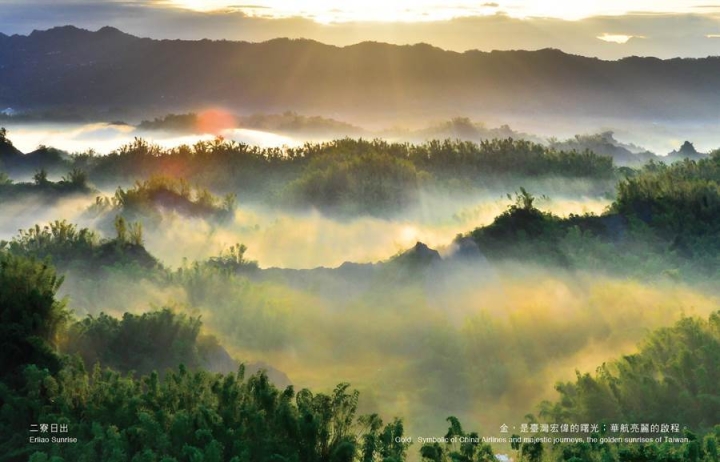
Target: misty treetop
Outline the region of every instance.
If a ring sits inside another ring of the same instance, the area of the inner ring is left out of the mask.
[[[559,460],[568,461],[705,461],[720,461],[720,424],[720,321],[720,311],[711,314],[707,319],[685,317],[670,327],[658,329],[647,336],[640,345],[640,352],[600,365],[594,374],[577,372],[576,381],[558,383],[555,390],[561,395],[557,402],[545,401],[540,404],[538,416],[528,415],[529,422],[595,422],[606,431],[594,436],[618,437],[617,431],[612,428],[620,423],[647,423],[639,426],[640,431],[630,435],[641,436],[644,428],[651,428],[650,422],[662,426],[678,425],[682,432],[673,436],[686,443],[679,445],[663,437],[660,443],[627,444],[607,443],[581,443],[565,445],[554,445],[551,450]],[[645,436],[659,436],[645,429]]]
[[[28,199],[26,198],[38,197],[48,202],[52,202],[64,197],[86,195],[91,193],[95,190],[88,182],[87,175],[84,171],[77,168],[71,170],[58,181],[49,181],[47,169],[42,168],[34,172],[31,182],[15,182],[9,175],[4,172],[0,172],[0,199],[6,201]]]
[[[140,375],[146,375],[154,371],[163,372],[183,364],[191,370],[212,368],[210,357],[217,355],[227,355],[214,338],[200,333],[201,323],[199,318],[188,317],[182,313],[176,313],[168,308],[136,315],[126,312],[120,320],[103,313],[96,317],[90,316],[69,326],[61,349],[68,354],[80,356],[87,367],[91,368],[98,363],[122,373],[134,372]]]
[[[243,366],[237,374],[215,375],[202,371],[190,372],[182,361],[200,364],[195,347],[200,327],[199,320],[177,316],[168,310],[136,316],[126,314],[121,322],[104,315],[67,326],[70,316],[64,304],[54,299],[61,282],[52,268],[31,259],[0,252],[0,306],[3,323],[0,393],[2,408],[0,453],[9,460],[46,460],[99,461],[149,460],[242,461],[294,460],[301,461],[353,461],[362,453],[363,460],[404,460],[408,444],[398,444],[394,438],[404,436],[400,419],[384,425],[377,415],[357,418],[358,393],[342,383],[329,395],[303,390],[296,393],[292,386],[279,391],[262,372],[245,380]],[[59,424],[69,427],[78,444],[29,444],[24,432],[37,422]],[[138,351],[124,351],[122,337],[140,335],[143,342]],[[137,378],[100,367],[100,363],[127,371],[139,368],[148,374]],[[154,370],[168,366],[178,368],[161,378]],[[70,357],[58,350],[58,345],[80,356]],[[89,375],[83,363],[95,364]]]
[[[274,203],[298,206],[314,206],[322,210],[370,213],[393,211],[416,203],[418,191],[431,185],[452,189],[464,184],[466,188],[481,187],[484,183],[512,177],[529,178],[560,177],[605,181],[614,179],[616,172],[611,158],[599,156],[590,152],[558,151],[529,141],[508,139],[484,141],[479,143],[445,140],[414,144],[350,138],[323,143],[308,143],[301,147],[262,148],[220,139],[172,149],[163,149],[140,139],[107,156],[76,157],[76,162],[99,184],[149,177],[155,175],[172,175],[224,193],[240,193],[242,198],[269,200]]]
[[[128,220],[141,221],[150,225],[154,225],[162,221],[162,211],[173,211],[189,217],[200,217],[219,222],[225,221],[231,217],[234,212],[237,201],[234,194],[227,194],[221,199],[204,188],[197,187],[193,188],[186,179],[176,179],[172,177],[160,175],[155,175],[144,181],[136,181],[134,187],[126,189],[119,187],[112,197],[97,196],[95,202],[88,211],[90,215],[108,218],[120,215]]]
[[[14,403],[7,410],[22,410],[38,396],[49,396],[52,400],[43,411],[23,415],[78,425],[89,446],[73,448],[77,453],[56,453],[68,459],[141,457],[168,456],[179,460],[197,458],[212,460],[221,448],[224,461],[232,454],[258,461],[277,455],[292,460],[309,460],[299,453],[305,441],[296,437],[263,439],[257,432],[246,438],[253,440],[228,449],[230,440],[237,442],[237,433],[224,434],[215,414],[224,416],[213,403],[223,379],[204,373],[208,352],[219,351],[213,342],[200,335],[198,319],[161,312],[142,315],[127,315],[120,321],[104,314],[71,325],[65,330],[66,342],[57,344],[67,352],[77,352],[83,360],[57,360],[50,339],[32,351],[40,370],[12,366],[14,382],[26,387],[5,401]],[[191,306],[208,308],[212,330],[227,338],[240,338],[236,344],[268,351],[292,345],[297,334],[290,316],[296,311],[307,317],[318,299],[299,298],[289,289],[249,278],[263,272],[245,258],[246,247],[238,244],[222,255],[169,272],[152,263],[148,271],[164,276],[166,283],[184,286]],[[641,254],[616,249],[612,246],[628,237],[654,235],[662,251],[667,221],[644,221],[636,213],[611,210],[604,216],[572,216],[564,220],[537,209],[534,195],[522,188],[513,204],[490,225],[475,232],[472,237],[489,258],[546,256],[559,262],[577,264],[593,258],[643,258]],[[66,269],[89,259],[93,273],[99,268],[114,268],[111,277],[121,275],[117,268],[135,267],[134,258],[145,253],[141,231],[118,216],[115,222],[117,238],[102,241],[93,233],[62,222],[30,229],[3,246],[9,258],[51,258]],[[509,338],[503,330],[484,325],[483,335],[455,335],[451,342],[436,329],[421,332],[429,346],[428,354],[408,366],[423,372],[427,384],[439,380],[438,375],[453,378],[458,396],[492,398],[494,390],[505,386],[512,374],[526,373],[534,362],[530,353],[516,360],[529,364],[519,372],[513,370],[503,356],[485,354],[482,364],[466,364],[463,358],[480,356],[483,338]],[[695,411],[700,408],[713,414],[713,371],[703,362],[716,360],[709,344],[696,347],[710,355],[695,354],[693,350],[668,364],[657,361],[643,363],[643,372],[668,378],[687,355],[696,359],[680,383],[689,409],[682,410],[683,422],[708,434],[680,446],[646,446],[647,454],[664,454],[668,460],[682,460],[691,451],[700,460],[713,460],[713,415]],[[315,460],[353,460],[370,450],[367,460],[379,459],[378,454],[396,454],[396,460],[403,460],[403,446],[392,446],[386,436],[403,434],[396,421],[382,429],[368,420],[352,420],[352,437],[340,438],[334,447],[321,428],[313,435]],[[623,460],[640,449],[621,446],[586,447],[521,445],[518,449],[523,460],[538,460],[542,457],[583,458],[587,460]],[[477,446],[434,445],[420,449],[427,461],[484,460],[489,456],[487,450]],[[156,379],[173,389],[162,392],[170,403],[151,404],[144,401],[153,371],[180,363],[199,372],[172,372]],[[249,423],[244,415],[234,422],[246,429],[291,428],[270,420],[264,411],[283,408],[279,403],[275,408],[253,408],[263,415]],[[558,332],[548,326],[514,341],[520,349],[525,341],[557,343]],[[107,415],[99,427],[76,416],[88,406],[95,406]],[[690,182],[698,181],[699,172],[692,163],[675,173]],[[404,256],[426,256],[431,266],[441,259],[427,248],[416,246],[416,252]],[[95,360],[118,370],[82,375]],[[606,395],[586,406],[593,409],[613,410]],[[662,384],[643,391],[658,399],[669,397]],[[66,396],[72,385],[64,381],[69,377],[90,385]],[[336,164],[322,155],[315,158],[320,173]],[[128,336],[155,340],[137,343],[136,350],[123,348]],[[177,408],[179,402],[202,402],[199,411]],[[298,395],[288,391],[290,409],[302,409]],[[175,433],[185,444],[169,444],[161,436]],[[397,257],[392,265],[414,265],[416,259]],[[132,369],[148,376],[135,378],[121,374]],[[567,339],[569,345],[585,342],[581,335]],[[269,396],[283,396],[283,392],[268,385]],[[657,175],[651,168],[630,179]],[[189,419],[194,423],[182,431],[174,428]],[[138,409],[154,405],[154,412],[147,416]],[[447,399],[428,390],[426,399]],[[457,434],[474,437],[452,422]],[[54,453],[49,449],[35,456],[39,460]],[[54,405],[67,402],[75,403],[59,411]],[[308,415],[297,412],[300,428]],[[353,394],[342,391],[352,408]],[[31,388],[32,380],[39,380],[42,388]],[[200,438],[198,431],[208,430],[211,436]],[[194,388],[173,396],[175,389]],[[629,379],[629,395],[637,384]],[[334,415],[322,406],[316,412]],[[703,388],[693,396],[694,383]],[[682,230],[692,236],[697,232],[691,228]],[[99,402],[84,400],[88,393]],[[14,426],[29,423],[15,419]],[[162,187],[167,180],[154,180]],[[483,376],[483,381],[465,379]],[[283,304],[266,302],[281,299]],[[21,445],[16,439],[7,444]]]
[[[105,315],[72,323],[69,311],[54,298],[61,281],[49,266],[4,252],[0,253],[0,297],[4,329],[14,335],[3,335],[0,426],[0,450],[7,460],[56,461],[231,461],[404,462],[411,447],[400,418],[386,423],[376,414],[358,416],[358,393],[343,383],[327,394],[274,386],[263,373],[246,378],[242,366],[237,373],[214,374],[180,365],[164,375],[152,371],[137,377],[101,367],[135,368],[123,362],[122,336],[141,335],[145,355],[132,355],[131,361],[148,361],[146,371],[184,361],[194,362],[200,322],[165,310],[141,315],[126,315],[120,321]],[[711,428],[717,415],[713,399],[718,396],[717,363],[720,312],[707,320],[685,319],[674,326],[651,334],[637,356],[624,358],[612,367],[602,367],[596,380],[582,375],[576,383],[557,387],[564,399],[553,408],[543,403],[541,416],[551,418],[637,418],[642,409],[631,406],[652,406],[661,418],[674,410],[662,408],[670,394],[681,394],[679,415],[671,416],[699,429],[699,433],[685,432],[686,442],[632,445],[622,443],[545,445],[538,442],[511,445],[518,461],[560,460],[565,461],[672,461],[717,462],[720,427]],[[413,447],[425,462],[488,462],[494,460],[494,450],[475,432],[466,432],[457,418],[449,416],[446,442]],[[72,444],[29,443],[24,429],[37,422],[67,426],[68,436],[78,440]],[[684,399],[700,399],[704,405],[696,406]],[[90,371],[84,366],[99,361]],[[62,351],[80,353],[73,358]],[[25,355],[12,354],[21,347]],[[8,292],[7,287],[25,288]]]
[[[262,374],[246,379],[243,374],[212,375],[218,359],[233,363],[218,338],[234,349],[272,355],[288,350],[309,354],[317,344],[333,345],[333,354],[351,364],[358,342],[372,339],[383,355],[414,355],[401,368],[381,376],[421,403],[433,403],[412,415],[414,421],[428,408],[464,412],[470,401],[484,407],[526,378],[537,388],[541,374],[590,342],[607,340],[619,329],[602,314],[613,303],[624,304],[627,285],[613,287],[614,293],[585,304],[573,303],[559,322],[550,302],[532,299],[522,314],[510,314],[507,324],[484,312],[458,327],[445,319],[443,292],[452,293],[453,253],[448,256],[421,244],[381,264],[301,271],[262,268],[246,257],[247,248],[240,243],[205,261],[187,262],[175,270],[162,267],[143,245],[143,227],[123,215],[134,210],[145,221],[163,207],[193,215],[193,206],[212,214],[224,209],[217,195],[204,188],[188,167],[205,155],[215,170],[205,170],[208,179],[222,170],[216,154],[232,163],[243,145],[219,141],[166,151],[138,140],[140,170],[120,154],[114,157],[142,180],[118,190],[120,197],[104,211],[114,227],[113,239],[59,220],[29,229],[0,246],[0,296],[7,352],[26,351],[27,355],[7,355],[0,393],[2,435],[42,420],[73,425],[83,443],[67,448],[28,446],[25,438],[9,437],[0,451],[22,460],[159,460],[227,460],[404,461],[409,448],[395,436],[403,436],[405,423],[398,419],[382,423],[380,415],[358,417],[358,396],[345,384],[328,394],[277,388]],[[474,264],[502,272],[501,260],[540,261],[543,272],[560,264],[574,278],[583,277],[576,269],[658,279],[716,278],[718,261],[716,220],[717,154],[699,161],[686,161],[670,167],[652,164],[620,181],[616,202],[603,214],[559,217],[540,210],[531,189],[521,188],[506,211],[456,243],[473,247]],[[512,448],[519,460],[672,460],[717,461],[717,314],[708,319],[687,318],[671,328],[652,333],[637,355],[625,357],[558,387],[561,402],[541,406],[542,416],[608,419],[639,419],[647,405],[648,416],[672,416],[692,428],[686,444],[522,445]],[[490,160],[476,165],[493,165],[495,157],[520,164],[535,156],[550,162],[542,149],[509,140],[479,145],[451,141],[423,151],[416,145],[371,141],[343,140],[272,151],[247,147],[236,173],[275,171],[278,177],[276,201],[302,198],[325,209],[369,214],[368,203],[383,207],[405,207],[420,189],[446,181],[444,174],[472,164],[474,150],[488,149]],[[94,311],[92,317],[72,319],[66,309],[92,306],[111,293],[103,284],[120,286],[120,313],[137,309],[130,292],[148,289],[183,300],[172,308],[116,317]],[[411,448],[429,462],[493,460],[492,450],[483,444],[436,444]],[[643,290],[641,299],[666,314],[693,304],[698,298],[664,300],[665,292]],[[59,279],[52,263],[76,285],[68,302],[58,302]],[[86,155],[77,169],[91,176],[106,160]],[[478,439],[451,417],[449,434]],[[490,271],[465,273],[474,288]],[[48,172],[38,171],[34,182],[46,185]],[[142,176],[160,166],[165,176]],[[651,316],[640,303],[637,316]],[[346,373],[364,374],[362,364]],[[434,157],[459,160],[445,164]],[[611,164],[610,182],[618,173]],[[658,297],[672,309],[661,308]]]
[[[720,151],[706,158],[697,161],[688,159],[670,165],[651,163],[644,167],[638,175],[631,176],[620,182],[618,189],[618,196],[613,208],[619,212],[636,216],[645,222],[662,229],[667,233],[705,235],[716,235],[720,230],[720,158]]]
[[[513,183],[521,179],[559,178],[585,180],[605,185],[617,178],[617,171],[611,158],[577,150],[563,151],[534,142],[511,138],[483,140],[479,143],[456,140],[433,140],[418,144],[347,138],[323,143],[307,143],[301,147],[262,148],[219,138],[166,149],[137,137],[130,143],[107,155],[99,156],[90,151],[45,162],[49,148],[42,148],[34,153],[8,156],[4,163],[9,173],[22,164],[26,169],[30,158],[37,169],[53,174],[72,171],[66,183],[78,186],[91,182],[104,188],[136,182],[135,189],[139,193],[162,186],[166,196],[174,195],[174,207],[199,212],[206,204],[178,204],[187,188],[182,182],[188,182],[203,190],[217,194],[237,194],[243,199],[259,200],[280,206],[313,207],[330,212],[382,214],[400,210],[410,205],[417,205],[419,190],[463,192],[503,182]],[[131,198],[133,192],[124,190],[116,199]],[[166,178],[164,186],[157,183],[161,177]]]
[[[652,160],[660,161],[665,160],[651,152],[632,144],[626,144],[615,139],[613,131],[604,131],[599,133],[588,135],[576,135],[575,137],[562,141],[552,138],[548,140],[549,146],[560,151],[583,151],[588,150],[599,155],[611,157],[618,165],[638,167]],[[674,156],[671,160],[682,159],[682,156]]]
[[[707,319],[683,318],[673,326],[660,329],[652,333],[641,343],[639,352],[599,366],[595,374],[577,372],[577,381],[557,384],[556,388],[561,398],[556,403],[544,402],[540,407],[539,417],[553,422],[576,421],[604,423],[621,422],[651,422],[676,423],[702,431],[708,431],[718,424],[720,411],[720,312],[716,312]]]
[[[516,196],[516,202],[487,226],[476,229],[469,234],[487,256],[501,259],[540,260],[568,267],[609,268],[621,273],[642,269],[638,274],[656,274],[677,275],[687,278],[714,279],[720,271],[720,152],[699,160],[685,160],[669,165],[651,162],[637,172],[627,176],[618,183],[616,199],[607,212],[599,216],[587,214],[561,218],[539,210],[534,204],[534,196],[524,189]]]
[[[70,316],[65,302],[54,297],[62,282],[63,278],[57,275],[54,268],[38,261],[0,251],[0,320],[0,341],[3,345],[0,349],[0,378],[11,384],[15,382],[22,368],[27,364],[35,364],[56,373],[60,366],[59,359],[54,352],[60,331]]]
[[[4,251],[15,255],[50,261],[64,270],[72,269],[80,270],[90,278],[98,278],[108,269],[126,266],[138,270],[144,274],[159,266],[159,262],[143,247],[142,228],[141,223],[128,223],[120,215],[115,218],[116,237],[103,239],[95,232],[87,228],[80,228],[63,220],[57,220],[41,227],[37,225],[26,230],[21,230],[17,236],[9,241],[0,241],[0,252]]]

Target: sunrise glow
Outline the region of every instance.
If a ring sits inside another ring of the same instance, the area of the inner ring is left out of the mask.
[[[606,42],[619,44],[623,44],[627,43],[631,39],[635,37],[631,35],[611,34],[607,34],[607,33],[597,37],[598,39]]]
[[[248,5],[243,5],[233,0],[166,0],[165,4],[180,8],[203,12],[222,12],[237,11],[249,16],[273,18],[301,17],[321,23],[344,22],[420,22],[444,20],[460,17],[501,14],[519,18],[540,17],[548,17],[575,20],[591,16],[620,15],[636,12],[659,13],[706,13],[720,11],[720,7],[706,7],[700,8],[682,0],[669,0],[659,1],[641,0],[632,3],[632,11],[628,10],[628,2],[619,0],[593,1],[578,2],[565,0],[538,2],[526,0],[505,0],[482,2],[459,0],[451,3],[434,0],[399,0],[391,2],[380,0],[369,0],[361,2],[338,2],[334,0],[308,0],[302,1],[280,0],[261,0]]]

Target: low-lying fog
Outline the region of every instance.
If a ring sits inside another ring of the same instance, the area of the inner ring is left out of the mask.
[[[156,130],[141,130],[131,125],[98,123],[86,124],[31,124],[6,121],[1,123],[11,132],[14,144],[23,152],[31,152],[41,145],[51,146],[72,153],[86,152],[90,148],[100,154],[106,154],[131,141],[136,137],[148,139],[163,147],[174,147],[184,144],[193,144],[200,140],[209,140],[219,135],[227,139],[263,147],[296,146],[302,144],[310,138],[314,141],[324,141],[344,136],[341,132],[324,134],[313,131],[311,135],[300,132],[291,135],[243,128],[225,128],[216,130],[213,134],[185,134]],[[698,152],[709,152],[720,147],[720,120],[686,121],[682,122],[661,120],[653,121],[627,120],[599,118],[576,118],[571,121],[555,117],[521,117],[481,116],[473,116],[474,121],[481,122],[488,127],[498,127],[508,125],[517,132],[525,133],[542,140],[553,138],[561,140],[571,138],[578,134],[587,134],[612,131],[619,141],[638,146],[660,155],[665,155],[681,146],[686,140],[693,142]],[[380,117],[377,121],[361,121],[365,138],[380,137],[390,140],[402,140],[406,134],[448,121],[448,117],[403,123],[392,120],[385,120]]]
[[[165,148],[176,147],[185,144],[192,145],[198,141],[215,139],[215,134],[200,134],[188,135],[159,131],[143,131],[129,125],[97,123],[91,124],[26,124],[0,123],[11,132],[14,145],[23,152],[31,152],[41,145],[50,146],[71,153],[81,153],[92,149],[99,154],[107,154],[132,141],[137,137],[147,139]],[[293,146],[301,143],[297,140],[286,136],[262,131],[238,128],[222,130],[219,134],[226,139],[264,147]]]
[[[481,259],[469,265],[459,264],[410,279],[387,275],[380,277],[331,273],[307,275],[291,284],[282,279],[261,281],[194,275],[191,284],[183,286],[130,281],[120,276],[89,288],[82,275],[69,274],[63,292],[90,313],[106,310],[119,317],[126,310],[140,312],[155,306],[172,306],[202,317],[205,331],[215,334],[234,357],[253,362],[264,362],[284,372],[298,389],[331,390],[338,382],[349,382],[361,392],[361,413],[379,412],[384,418],[403,416],[408,433],[415,436],[442,436],[446,429],[444,418],[456,414],[468,428],[478,429],[485,435],[496,434],[502,423],[519,426],[543,399],[557,399],[552,387],[559,380],[574,380],[575,371],[592,372],[602,363],[636,351],[636,344],[651,330],[671,324],[684,315],[707,315],[718,307],[720,296],[671,281],[644,283],[592,272],[571,272],[529,264],[510,263],[492,264]]]
[[[145,235],[147,248],[171,265],[179,265],[184,256],[191,260],[206,258],[237,242],[248,245],[247,257],[258,261],[262,267],[303,268],[336,267],[347,261],[362,263],[384,260],[420,241],[433,248],[447,246],[456,235],[493,222],[493,218],[506,209],[510,201],[505,198],[478,198],[477,202],[453,207],[438,206],[437,201],[428,200],[428,207],[395,219],[360,217],[344,220],[334,219],[315,212],[301,214],[285,213],[256,207],[240,208],[236,213],[234,224],[226,227],[213,227],[203,220],[184,220],[176,217]],[[576,200],[548,201],[544,208],[559,214],[592,212],[601,213],[608,204],[607,200],[585,198]]]
[[[277,349],[235,341],[236,355],[265,361],[286,372],[297,385],[328,388],[341,377],[361,390],[363,410],[405,416],[414,435],[443,435],[444,426],[438,419],[457,414],[469,428],[478,428],[485,434],[495,434],[502,423],[518,426],[542,399],[557,399],[552,387],[559,380],[573,380],[577,371],[592,372],[604,362],[635,351],[637,342],[649,331],[677,320],[683,314],[705,316],[717,307],[719,299],[680,285],[645,284],[589,273],[563,273],[546,268],[509,264],[465,269],[439,289],[433,282],[379,291],[373,296],[329,299],[298,291],[282,294],[289,304],[263,307],[270,312],[244,317],[258,329],[276,326],[272,332],[287,336],[288,343]],[[228,345],[251,328],[242,328],[234,336],[208,319],[209,326],[225,333]],[[248,304],[259,310],[260,302],[256,299]]]
[[[316,211],[296,212],[240,203],[232,222],[218,225],[199,218],[188,218],[172,213],[165,213],[158,227],[144,227],[145,247],[167,265],[177,267],[186,259],[190,261],[206,259],[237,243],[244,243],[248,248],[247,257],[258,261],[261,267],[276,267],[302,269],[322,266],[336,267],[347,261],[365,263],[384,260],[412,246],[419,240],[433,248],[441,248],[450,244],[456,235],[488,224],[512,202],[500,191],[494,194],[490,193],[453,198],[439,198],[424,194],[420,206],[391,218],[360,216],[349,218],[333,218]],[[0,240],[12,238],[19,230],[61,219],[86,227],[98,228],[93,219],[86,212],[95,199],[94,195],[62,200],[52,207],[30,200],[0,204],[0,215],[5,217],[0,223]],[[592,197],[538,199],[537,205],[547,211],[563,216],[573,213],[601,213],[610,203],[608,199]]]
[[[364,290],[357,289],[358,281],[333,276],[298,286],[277,281],[200,279],[201,291],[193,295],[191,286],[131,281],[121,274],[99,284],[80,274],[69,274],[62,290],[79,315],[104,311],[117,315],[171,304],[201,316],[204,324],[236,358],[265,362],[286,373],[296,386],[329,391],[337,382],[350,382],[362,392],[362,412],[379,412],[386,418],[397,415],[407,420],[410,435],[444,435],[444,417],[454,414],[462,418],[466,427],[492,434],[500,424],[519,425],[543,398],[553,398],[553,383],[574,378],[574,370],[592,371],[604,361],[635,351],[637,342],[652,328],[669,325],[683,314],[707,314],[720,304],[719,296],[672,281],[641,282],[588,272],[562,272],[529,264],[512,263],[492,265],[482,259],[473,265],[412,282],[370,281]],[[205,221],[165,213],[158,227],[144,229],[146,249],[170,267],[212,256],[238,242],[248,246],[247,257],[258,261],[261,267],[303,268],[336,267],[345,262],[374,262],[387,259],[421,241],[442,251],[457,235],[489,223],[512,203],[505,195],[528,185],[518,184],[506,190],[478,191],[451,198],[423,192],[418,206],[384,219],[366,216],[336,218],[312,211],[297,212],[244,202],[242,198],[231,222],[214,226]],[[141,135],[128,126],[11,126],[13,143],[24,152],[43,144],[78,153],[91,148],[103,154]],[[86,212],[96,197],[91,195],[59,200],[52,208],[29,200],[0,204],[0,240],[12,238],[18,230],[60,218],[89,228],[97,225]],[[560,215],[603,211],[612,199],[564,179],[563,193],[550,182],[532,188],[538,208]],[[719,147],[720,142],[700,135],[705,128],[655,126],[636,133],[631,126],[617,131],[618,138],[665,153],[691,137],[700,151]],[[298,143],[293,138],[248,130],[225,132],[226,137],[266,146]],[[194,142],[199,137],[154,135],[149,139],[165,146]],[[650,143],[650,133],[661,133]]]
[[[573,119],[570,124],[567,119],[543,116],[526,118],[513,118],[510,125],[514,129],[521,132],[538,134],[542,137],[555,137],[561,140],[571,138],[578,134],[597,133],[607,131],[613,131],[616,138],[624,143],[633,144],[644,148],[658,155],[665,155],[677,149],[686,141],[691,141],[699,152],[710,152],[720,147],[720,119],[706,120],[668,121],[662,119],[649,121],[643,120],[622,120],[606,118],[594,118],[590,117]],[[492,119],[487,122],[490,127],[495,125]],[[497,123],[508,123],[498,119]]]

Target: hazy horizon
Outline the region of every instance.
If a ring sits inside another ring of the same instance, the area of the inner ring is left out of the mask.
[[[573,2],[527,2],[522,0],[480,3],[460,1],[444,5],[431,2],[376,2],[360,7],[319,1],[299,2],[267,1],[246,5],[223,1],[205,2],[186,0],[161,1],[153,0],[128,2],[63,0],[58,2],[1,0],[3,15],[0,19],[0,32],[7,34],[24,34],[67,24],[94,30],[108,25],[137,36],[162,39],[266,41],[278,37],[305,38],[333,45],[344,46],[366,41],[377,41],[395,44],[429,43],[434,46],[453,51],[557,48],[569,53],[606,59],[617,59],[630,56],[652,56],[661,58],[714,56],[720,54],[720,5],[688,5],[685,1],[639,2],[605,2],[601,5]]]

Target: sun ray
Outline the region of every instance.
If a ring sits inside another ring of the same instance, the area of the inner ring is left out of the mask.
[[[560,0],[540,2],[528,0],[499,0],[495,2],[479,2],[468,0],[456,0],[452,2],[444,2],[437,0],[366,0],[362,2],[338,2],[334,0],[258,0],[246,5],[240,4],[235,0],[163,0],[162,4],[202,12],[237,11],[250,16],[260,16],[274,18],[303,17],[321,23],[356,22],[420,22],[444,20],[460,17],[495,14],[500,13],[519,18],[536,17],[548,17],[572,20],[601,15],[620,15],[635,12],[662,13],[698,13],[697,7],[690,5],[684,0],[635,0],[631,2],[624,0],[590,0],[579,2],[572,0]],[[702,13],[720,12],[720,7],[704,7]]]

